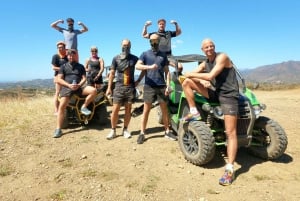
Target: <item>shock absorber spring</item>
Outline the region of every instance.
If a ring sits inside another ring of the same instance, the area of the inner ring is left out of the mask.
[[[208,114],[206,119],[206,123],[210,128],[213,122],[213,118],[211,114]]]

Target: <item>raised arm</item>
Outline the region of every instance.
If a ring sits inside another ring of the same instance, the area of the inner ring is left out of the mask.
[[[82,29],[80,30],[82,34],[83,33],[88,31],[88,28],[80,21],[79,20],[78,25],[82,26]]]
[[[50,26],[55,29],[59,31],[61,31],[63,28],[57,25],[60,23],[64,23],[64,20],[60,19],[61,20],[58,20],[52,23],[51,24]]]
[[[175,25],[176,31],[176,36],[180,35],[182,32],[180,27],[177,22],[178,21],[172,20],[171,19],[171,23]]]
[[[153,23],[150,21],[146,21],[144,26],[143,27],[142,33],[142,37],[147,38],[151,37],[150,36],[147,32],[147,27],[151,25]]]

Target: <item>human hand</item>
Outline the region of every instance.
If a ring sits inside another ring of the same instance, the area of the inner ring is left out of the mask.
[[[165,90],[165,95],[167,96],[172,93],[173,90],[172,89],[170,86],[167,86]]]
[[[94,81],[97,81],[98,80],[100,76],[98,74],[96,77],[95,75]]]
[[[170,23],[176,25],[178,23],[174,20],[171,20]]]
[[[211,83],[208,81],[204,80],[200,80],[200,83],[206,88],[210,88],[211,87]]]
[[[148,69],[154,70],[158,68],[158,65],[157,64],[153,64],[151,65],[150,65]]]
[[[108,98],[111,94],[111,89],[109,87],[106,91],[106,95]]]
[[[72,91],[76,91],[80,86],[79,84],[70,84],[70,88]]]
[[[84,24],[80,21],[78,21],[78,25],[81,25]]]
[[[145,24],[145,26],[149,26],[152,25],[152,21],[146,21]]]
[[[62,19],[58,21],[63,24],[64,22],[64,20]]]

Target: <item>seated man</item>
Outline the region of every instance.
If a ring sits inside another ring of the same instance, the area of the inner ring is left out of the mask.
[[[58,138],[62,136],[61,128],[63,123],[64,117],[64,112],[69,102],[70,98],[73,94],[83,95],[87,96],[81,108],[81,112],[85,115],[90,115],[91,111],[87,107],[94,99],[97,93],[95,88],[91,86],[83,86],[86,81],[86,72],[84,66],[81,64],[77,63],[76,58],[76,50],[71,49],[67,51],[68,62],[62,65],[58,73],[57,83],[62,86],[60,93],[60,97],[61,97],[59,106],[58,110],[57,121],[57,126],[53,137]]]

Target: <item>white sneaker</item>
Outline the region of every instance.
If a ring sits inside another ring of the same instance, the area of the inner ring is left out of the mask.
[[[108,135],[107,135],[106,139],[109,140],[110,140],[116,137],[116,132],[113,130],[112,129]]]
[[[124,138],[129,139],[127,138],[131,138],[131,133],[127,130],[123,130],[123,134]]]

